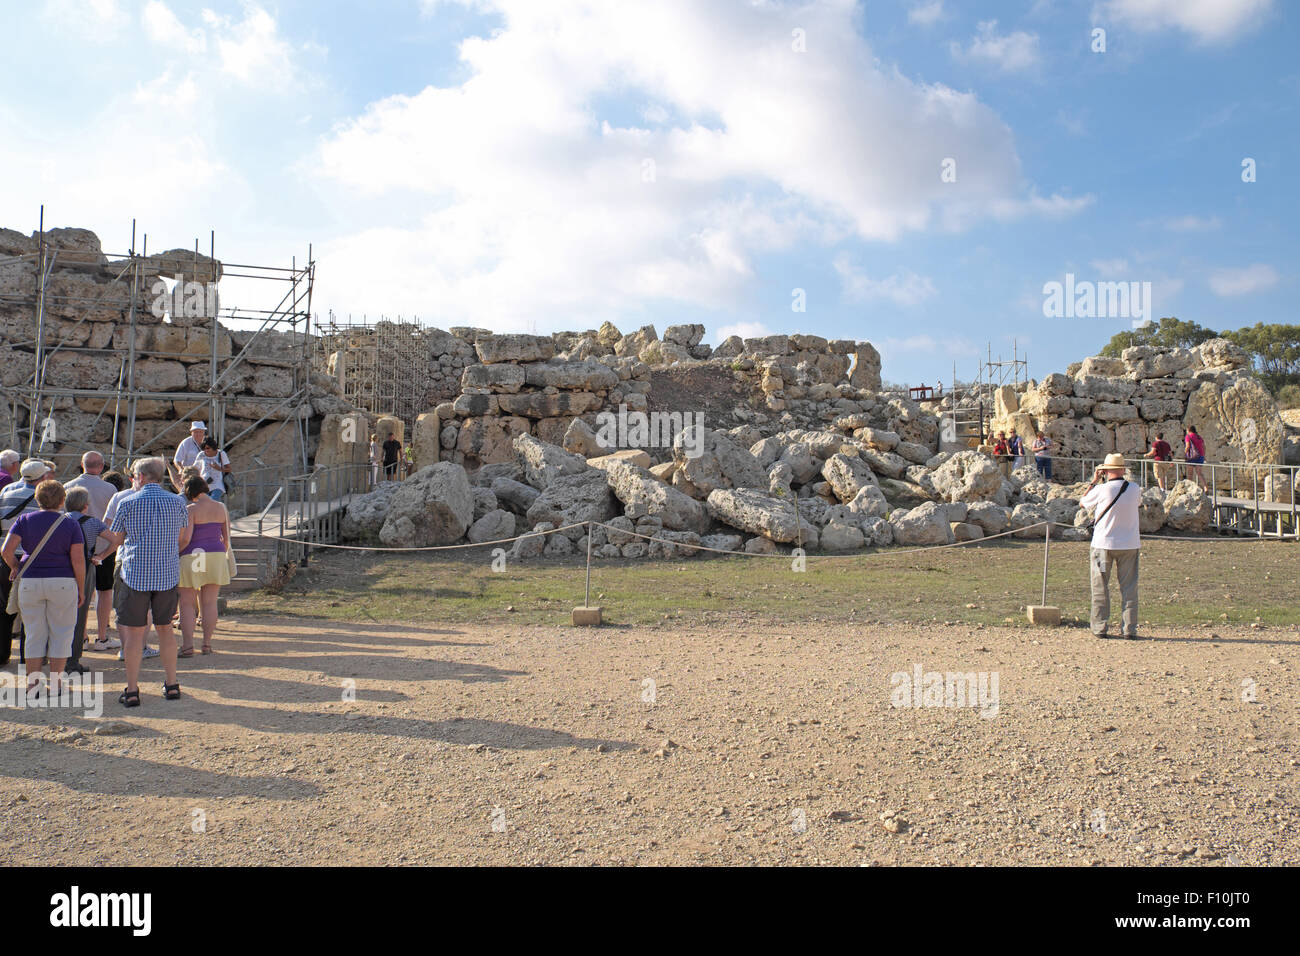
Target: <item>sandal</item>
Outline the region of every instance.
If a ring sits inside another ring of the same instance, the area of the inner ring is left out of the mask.
[[[214,653],[211,644],[205,642],[202,646],[201,650],[201,654],[206,655],[210,655]]]
[[[195,655],[193,645],[189,647],[183,648],[177,653],[177,658],[189,658]]]
[[[140,693],[138,688],[134,690],[124,690],[119,697],[119,703],[128,708],[140,706]]]
[[[176,700],[181,698],[180,684],[179,682],[171,684],[163,683],[164,695],[164,699],[169,700]]]

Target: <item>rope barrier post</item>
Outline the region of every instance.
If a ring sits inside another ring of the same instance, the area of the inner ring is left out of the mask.
[[[592,608],[590,600],[591,555],[593,531],[592,522],[586,521],[586,577],[584,601],[584,606],[576,607],[572,610],[571,620],[572,626],[599,626],[602,622],[602,608],[598,606]]]
[[[1028,619],[1031,624],[1042,626],[1055,626],[1060,624],[1061,614],[1059,606],[1047,606],[1047,577],[1049,564],[1051,521],[1046,521],[1044,525],[1045,534],[1044,541],[1044,555],[1041,604],[1037,606],[1028,606],[1027,611]]]

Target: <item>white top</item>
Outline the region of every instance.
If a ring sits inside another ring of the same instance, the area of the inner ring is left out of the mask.
[[[174,462],[183,468],[194,465],[196,461],[203,453],[199,444],[195,442],[192,436],[187,436],[179,445],[174,456]]]
[[[1093,548],[1112,550],[1134,550],[1140,548],[1139,513],[1141,488],[1130,480],[1122,496],[1095,525],[1091,544]],[[1111,479],[1092,488],[1080,501],[1080,506],[1090,510],[1095,518],[1116,498],[1124,484],[1122,479]]]
[[[105,510],[104,522],[111,527],[121,501],[127,496],[135,493],[138,490],[129,485],[123,490],[115,493],[110,500]]]
[[[201,477],[208,482],[210,490],[220,490],[224,492],[224,473],[220,470],[220,466],[230,464],[230,459],[224,451],[218,451],[217,456],[209,456],[205,453],[198,458],[197,463]]]
[[[83,473],[65,484],[65,488],[69,489],[77,487],[84,488],[89,493],[90,501],[90,513],[99,519],[103,520],[108,503],[117,492],[114,486],[100,477]]]

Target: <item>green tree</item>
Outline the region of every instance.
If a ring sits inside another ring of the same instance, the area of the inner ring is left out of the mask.
[[[1175,317],[1163,317],[1156,323],[1149,324],[1141,328],[1120,332],[1113,336],[1100,353],[1105,356],[1118,358],[1125,348],[1143,345],[1158,347],[1177,347],[1190,348],[1216,337],[1220,334],[1192,321],[1179,320]]]
[[[1269,324],[1257,323],[1253,326],[1223,333],[1225,337],[1248,352],[1251,357],[1253,367],[1265,385],[1276,394],[1287,385],[1300,383],[1300,325]]]

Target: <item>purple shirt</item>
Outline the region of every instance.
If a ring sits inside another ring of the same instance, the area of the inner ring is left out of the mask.
[[[43,511],[26,513],[14,521],[9,534],[21,537],[23,553],[28,554],[37,547],[55,521],[61,521],[60,525],[51,536],[33,563],[30,559],[23,561],[23,576],[33,578],[75,578],[69,551],[74,547],[84,547],[84,536],[76,520],[61,512]]]

